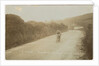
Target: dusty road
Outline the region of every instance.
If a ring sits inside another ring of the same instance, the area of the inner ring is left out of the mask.
[[[83,32],[79,30],[69,30],[69,31],[62,33],[61,41],[60,43],[56,43],[56,35],[54,35],[41,39],[37,41],[26,44],[25,45],[10,49],[6,51],[6,59],[11,60],[11,59],[16,60],[20,60],[18,59],[25,60],[23,59],[30,60],[73,60],[80,59],[80,56],[81,58],[84,54],[85,53],[80,50],[82,46],[81,47],[82,43],[81,43],[83,36],[84,38]]]

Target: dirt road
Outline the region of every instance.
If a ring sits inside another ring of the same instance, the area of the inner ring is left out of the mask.
[[[84,54],[85,53],[80,50],[82,46],[81,47],[82,43],[81,43],[83,36],[84,38],[83,32],[79,30],[69,30],[69,31],[62,33],[61,41],[60,43],[56,43],[56,35],[54,35],[41,39],[37,41],[25,44],[22,46],[21,46],[7,50],[6,53],[6,59],[11,60],[11,59],[16,60],[20,60],[18,59],[23,60],[25,60],[23,59],[28,60],[72,60],[81,59],[80,56],[81,58]]]

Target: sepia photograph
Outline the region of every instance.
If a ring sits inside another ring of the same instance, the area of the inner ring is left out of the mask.
[[[5,56],[6,60],[92,60],[93,58],[93,6],[91,5],[6,5],[5,8]]]

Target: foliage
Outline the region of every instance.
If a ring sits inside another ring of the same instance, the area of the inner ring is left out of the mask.
[[[6,50],[17,46],[22,45],[26,43],[40,39],[45,37],[48,36],[55,34],[57,30],[61,30],[59,31],[63,32],[67,30],[67,26],[61,23],[60,24],[53,22],[48,23],[38,22],[33,21],[25,22],[24,23],[24,19],[23,21],[19,16],[11,14],[6,14]]]

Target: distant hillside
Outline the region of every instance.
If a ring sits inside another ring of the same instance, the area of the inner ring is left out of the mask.
[[[52,22],[48,24],[41,22],[30,21],[28,22],[23,22],[25,21],[18,16],[13,14],[6,14],[6,49],[8,49],[18,46],[22,45],[26,43],[40,39],[45,37],[51,35],[55,34],[57,30],[61,30],[59,31],[63,32],[67,30],[67,26],[61,23],[62,24],[59,24]]]
[[[90,24],[88,23],[92,24],[93,17],[93,13],[89,13],[87,14],[86,14],[74,17],[70,18],[67,18],[63,20],[56,21],[56,22],[61,23],[62,23],[69,26],[73,24],[80,25]]]

